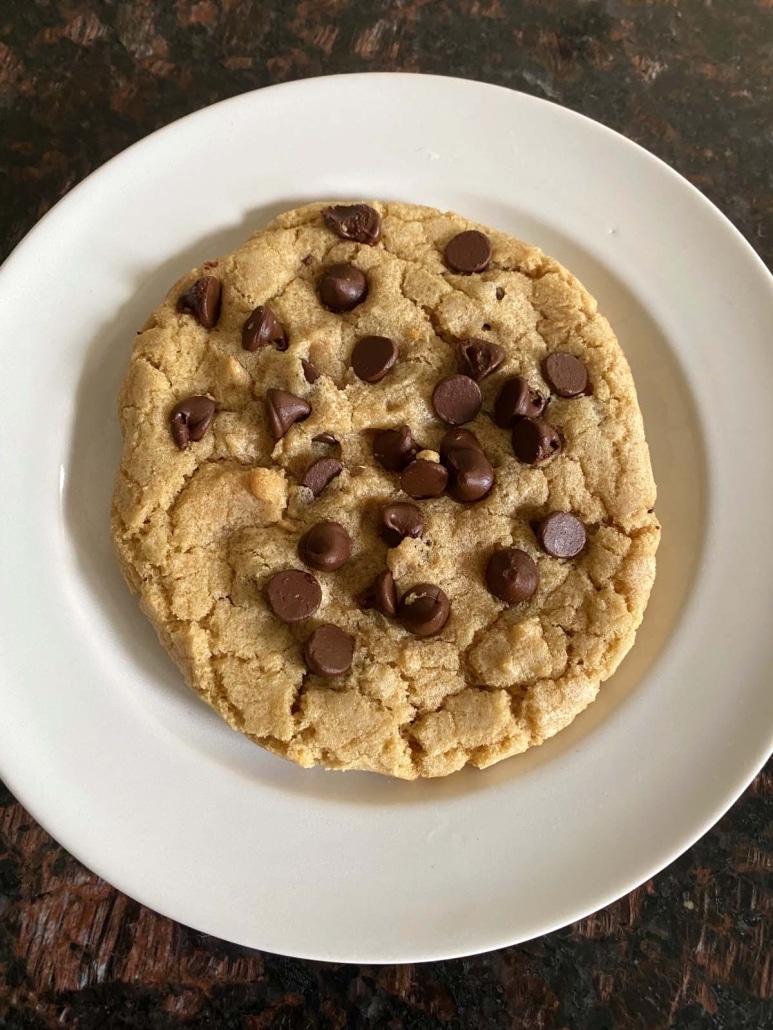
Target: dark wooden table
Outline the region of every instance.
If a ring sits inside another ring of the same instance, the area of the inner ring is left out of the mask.
[[[383,0],[374,3],[351,0],[5,0],[0,4],[1,256],[72,186],[122,148],[174,118],[224,97],[275,82],[332,72],[390,70],[434,72],[488,80],[558,101],[610,125],[654,151],[697,185],[729,216],[769,263],[773,257],[773,0]],[[465,960],[400,967],[356,967],[291,960],[227,944],[160,917],[100,881],[58,846],[0,784],[0,1028],[151,1028],[287,1028],[531,1028],[583,1030],[674,1027],[689,1030],[773,1027],[773,767],[768,768],[717,826],[669,868],[618,903],[566,929],[520,946]]]

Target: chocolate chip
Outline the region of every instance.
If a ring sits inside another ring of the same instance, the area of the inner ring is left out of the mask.
[[[537,537],[543,549],[551,556],[561,558],[571,558],[580,553],[586,542],[586,532],[583,523],[575,516],[566,512],[554,512],[545,518],[539,525],[537,529]]]
[[[491,242],[487,236],[478,230],[467,230],[456,235],[447,244],[445,250],[445,259],[448,266],[456,272],[467,274],[484,271],[489,264],[492,254]]]
[[[382,508],[380,529],[382,537],[390,547],[397,547],[406,537],[414,539],[420,538],[424,530],[424,518],[420,509],[416,506],[407,502],[398,502]]]
[[[505,357],[505,350],[497,344],[478,338],[471,337],[461,340],[459,344],[459,351],[463,372],[478,383],[496,369],[503,361]]]
[[[368,282],[362,271],[348,263],[338,263],[327,267],[319,278],[318,287],[320,298],[325,307],[336,313],[349,311],[358,305],[368,294]]]
[[[337,205],[323,208],[321,213],[327,227],[342,239],[355,241],[363,244],[374,245],[379,241],[381,233],[381,218],[378,212],[370,206],[361,203],[352,205]]]
[[[209,427],[216,408],[215,402],[207,396],[192,396],[179,402],[172,410],[170,414],[170,426],[173,439],[177,447],[181,450],[185,450],[188,446],[190,441],[200,441]]]
[[[335,521],[323,521],[312,526],[301,539],[298,550],[301,558],[307,566],[320,571],[333,571],[342,567],[350,558],[352,550],[352,543],[350,535],[344,527]]]
[[[588,384],[587,370],[583,362],[571,353],[558,351],[547,356],[542,363],[542,370],[545,378],[555,393],[562,397],[569,398],[578,396],[586,391]]]
[[[407,592],[400,601],[397,614],[404,628],[416,636],[425,637],[435,634],[445,626],[450,614],[450,602],[443,590],[434,584],[420,583]]]
[[[312,438],[312,442],[314,442],[330,446],[335,446],[339,443],[332,434],[328,432],[325,432],[318,434]]]
[[[455,428],[446,432],[441,441],[439,452],[442,461],[445,465],[448,456],[451,451],[457,449],[469,449],[483,453],[483,449],[477,438],[473,432],[464,428]]]
[[[411,462],[403,471],[401,475],[401,487],[407,494],[415,499],[424,499],[437,497],[444,491],[448,480],[448,471],[442,464],[422,459],[418,459]]]
[[[312,673],[328,678],[343,674],[351,668],[353,658],[354,644],[353,638],[338,627],[328,622],[317,627],[311,634],[305,643],[303,652],[306,665]]]
[[[321,373],[319,371],[313,363],[305,359],[301,359],[301,362],[305,378],[311,384],[315,382],[319,379]]]
[[[392,429],[382,430],[376,433],[373,443],[373,451],[375,460],[385,469],[392,472],[400,472],[412,461],[419,449],[412,437],[411,431],[406,425],[398,429]]]
[[[188,290],[179,297],[177,304],[178,311],[192,314],[205,328],[211,328],[217,324],[220,315],[222,286],[219,279],[208,275],[200,278],[194,282]]]
[[[396,344],[392,339],[381,336],[366,336],[359,340],[352,351],[351,364],[356,375],[362,380],[369,383],[377,383],[382,380],[395,363],[398,355],[398,349]]]
[[[487,588],[496,597],[509,604],[515,604],[528,599],[534,594],[539,582],[538,568],[532,558],[525,551],[515,548],[496,550],[487,563],[485,575]]]
[[[477,501],[486,496],[494,483],[494,470],[474,433],[463,428],[457,428],[447,431],[440,444],[441,459],[449,471],[448,491],[455,499],[465,502]]]
[[[314,258],[312,254],[308,254],[302,259],[302,263],[307,266],[313,263]]]
[[[378,574],[371,585],[359,595],[357,600],[360,607],[364,609],[374,609],[389,617],[394,617],[397,610],[397,595],[392,573],[387,569]]]
[[[504,298],[505,294],[505,290],[501,287],[496,287],[495,295],[497,300],[500,301]]]
[[[432,396],[432,402],[436,413],[442,420],[451,425],[461,425],[474,419],[480,410],[482,402],[482,398],[480,388],[474,380],[465,375],[452,375],[443,379],[435,386]]]
[[[256,308],[245,322],[242,332],[242,345],[244,349],[254,352],[269,344],[274,344],[278,350],[285,351],[288,346],[288,340],[284,326],[267,305],[261,305]]]
[[[266,600],[273,614],[282,621],[292,623],[308,618],[318,609],[322,599],[322,591],[315,577],[305,570],[289,569],[275,574],[269,581],[265,589]]]
[[[267,413],[271,432],[275,441],[281,439],[292,425],[307,418],[311,412],[311,405],[304,399],[283,390],[271,388],[267,392],[266,399]]]
[[[330,482],[342,472],[343,466],[341,462],[332,458],[320,458],[312,463],[305,471],[301,484],[311,490],[315,497],[319,495]]]
[[[561,450],[561,441],[555,429],[547,423],[539,419],[524,417],[517,421],[513,428],[511,438],[514,455],[522,462],[528,464],[536,464],[544,461]]]
[[[486,455],[479,450],[468,448],[457,448],[449,451],[446,458],[446,463],[450,475],[448,491],[455,499],[464,502],[473,502],[483,499],[490,491],[494,482],[494,470]]]
[[[546,399],[538,392],[531,389],[527,380],[520,376],[516,376],[506,381],[502,386],[496,399],[494,407],[494,421],[502,428],[511,428],[517,419],[527,416],[534,419],[541,414],[546,404]]]

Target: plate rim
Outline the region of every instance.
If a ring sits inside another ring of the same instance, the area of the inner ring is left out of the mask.
[[[183,115],[161,126],[124,147],[90,172],[73,186],[42,215],[21,238],[0,265],[0,277],[20,251],[55,212],[61,213],[62,207],[88,185],[92,185],[97,176],[128,155],[138,150],[150,140],[160,138],[206,112],[211,112],[253,97],[275,91],[287,92],[319,83],[354,79],[407,80],[429,79],[490,90],[517,96],[523,100],[570,116],[583,122],[589,130],[612,136],[639,152],[639,157],[655,163],[661,170],[687,188],[714,216],[718,216],[741,244],[745,246],[761,270],[773,280],[773,274],[751,243],[724,212],[687,178],[657,155],[623,133],[592,117],[556,101],[502,85],[481,80],[450,75],[415,72],[364,71],[313,76],[266,85],[229,96]]]
[[[547,100],[497,85],[449,76],[428,76],[415,73],[363,72],[295,80],[253,90],[224,99],[172,122],[130,145],[92,172],[72,189],[37,222],[17,245],[0,268],[0,292],[10,273],[43,235],[50,219],[58,218],[112,166],[158,137],[175,132],[184,124],[210,112],[276,91],[304,92],[324,82],[358,79],[405,80],[428,79],[441,80],[483,90],[494,90],[513,95],[530,104],[545,106],[582,121],[595,132],[607,133],[637,151],[639,156],[657,164],[683,187],[688,187],[713,219],[720,217],[725,231],[730,231],[765,275],[773,294],[773,280],[765,264],[752,246],[726,216],[697,188],[663,161],[627,137],[585,115]],[[623,896],[664,868],[702,836],[735,802],[770,757],[770,745],[768,750],[756,756],[749,756],[744,770],[731,789],[725,788],[709,822],[703,822],[696,832],[688,831],[672,849],[670,853],[643,877],[638,876],[621,892],[616,888],[590,911],[596,911]],[[0,750],[0,775],[11,791],[47,832],[88,867],[130,896],[137,897],[139,893],[131,886],[128,890],[112,869],[106,874],[90,859],[81,859],[77,842],[71,842],[59,828],[53,833],[48,830],[48,818],[39,819],[35,802],[31,807],[26,801],[24,784],[17,783],[11,763]],[[328,961],[425,961],[466,956],[509,945],[531,937],[518,937],[513,939],[493,941],[475,949],[446,950],[417,958],[361,958],[325,956]],[[570,916],[548,924],[539,933],[548,933],[589,914],[586,906],[580,905]],[[301,950],[281,952],[298,958],[319,959],[318,951],[305,952]],[[151,908],[172,919],[185,921],[153,902]],[[207,933],[213,933],[204,927],[195,927]]]

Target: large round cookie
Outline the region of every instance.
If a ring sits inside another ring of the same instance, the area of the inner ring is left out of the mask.
[[[481,768],[540,743],[567,725],[587,706],[633,644],[653,583],[659,527],[653,511],[655,488],[631,371],[613,333],[593,299],[569,272],[536,248],[452,214],[408,204],[374,204],[341,214],[316,203],[284,214],[230,256],[208,262],[175,285],[136,339],[118,404],[125,443],[113,498],[112,533],[124,575],[189,684],[233,726],[264,747],[304,766],[370,770],[406,778],[446,775],[468,763]],[[443,488],[446,476],[436,460],[449,425],[475,413],[474,379],[440,381],[473,372],[482,393],[482,410],[466,424],[493,468],[494,485],[480,500],[457,499],[486,493],[486,467],[472,438],[447,440],[442,451],[451,477],[439,497],[409,497]],[[416,445],[401,448],[377,432],[408,426]],[[415,504],[424,528],[418,537],[415,512],[382,513],[395,502]],[[385,342],[356,345],[366,335],[390,338],[397,346],[397,359]],[[309,528],[330,520],[345,531],[323,529],[301,542]],[[530,392],[517,398],[519,384],[502,387],[518,375],[528,381]],[[418,600],[412,588],[428,583],[441,589]],[[403,465],[423,449],[410,473],[382,467]],[[342,262],[355,266],[346,273],[325,271]],[[407,594],[399,618],[390,611]],[[443,625],[442,594],[451,608]],[[544,521],[558,511],[573,518]]]

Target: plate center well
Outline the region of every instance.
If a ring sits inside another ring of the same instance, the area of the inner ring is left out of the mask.
[[[79,605],[90,646],[102,657],[107,689],[120,691],[127,703],[143,707],[145,715],[210,761],[224,764],[247,778],[282,791],[357,804],[397,804],[434,802],[537,773],[570,749],[592,746],[594,734],[609,720],[620,717],[628,701],[646,686],[680,619],[701,556],[706,495],[704,450],[699,423],[688,386],[666,328],[657,323],[643,302],[601,256],[557,228],[522,211],[473,198],[456,205],[464,213],[536,244],[566,265],[598,299],[600,311],[610,320],[634,372],[659,492],[657,511],[663,527],[655,586],[636,645],[615,675],[602,686],[598,699],[570,727],[540,747],[482,772],[470,769],[441,781],[403,783],[368,774],[335,775],[321,770],[305,771],[262,751],[230,728],[188,689],[129,592],[116,565],[109,536],[109,504],[121,445],[115,409],[118,388],[124,376],[133,335],[176,277],[204,259],[230,250],[279,211],[298,205],[295,198],[247,215],[240,225],[201,240],[159,268],[142,269],[127,303],[87,346],[78,390],[62,509],[72,557],[78,572]],[[115,662],[116,647],[124,660]]]

